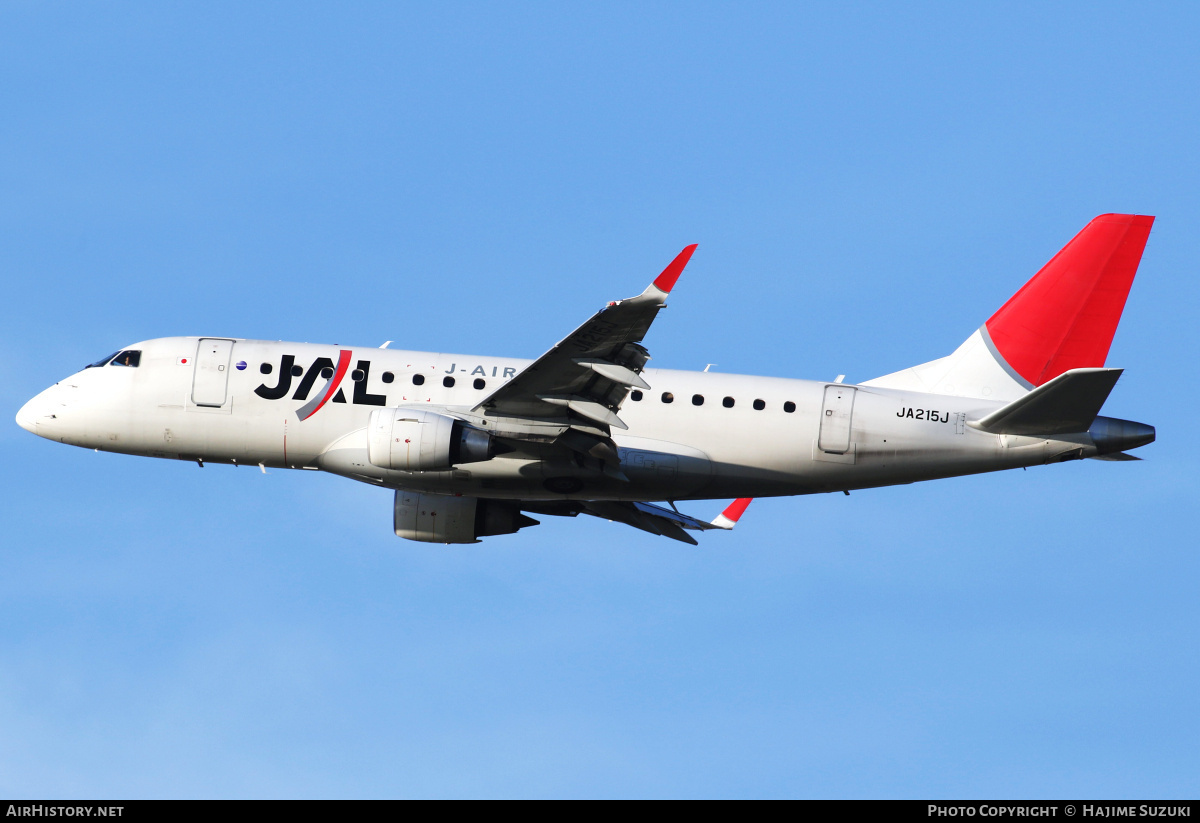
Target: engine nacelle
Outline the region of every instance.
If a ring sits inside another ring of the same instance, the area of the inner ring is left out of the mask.
[[[536,525],[540,522],[522,514],[516,506],[492,500],[481,500],[477,498],[399,491],[395,493],[394,512],[394,531],[397,536],[414,541],[437,543],[476,543],[479,537],[514,533],[525,526]]]
[[[493,440],[487,433],[464,425],[461,421],[429,410],[406,408],[386,408],[372,411],[368,424],[368,458],[373,465],[387,469],[410,471],[444,470],[458,464],[483,461],[492,458],[496,452]]]

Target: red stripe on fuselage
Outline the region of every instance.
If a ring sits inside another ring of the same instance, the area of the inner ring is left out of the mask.
[[[315,415],[334,395],[345,375],[348,369],[352,353],[350,350],[340,350],[339,359],[334,377],[320,402],[306,418]]]

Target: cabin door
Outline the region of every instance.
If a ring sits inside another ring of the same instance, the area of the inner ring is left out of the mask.
[[[195,360],[192,399],[194,405],[209,407],[222,407],[226,403],[231,356],[234,341],[225,339],[215,339],[205,338],[200,340]]]
[[[851,450],[851,430],[853,409],[856,392],[854,387],[839,385],[829,385],[825,387],[818,442],[819,449],[825,452],[843,454]]]

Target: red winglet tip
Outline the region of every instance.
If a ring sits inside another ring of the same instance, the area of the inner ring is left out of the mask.
[[[670,293],[698,245],[693,244],[684,248],[653,282],[655,288],[665,293]]]
[[[724,517],[736,523],[745,511],[749,504],[752,502],[753,498],[739,498],[729,505],[722,513]]]

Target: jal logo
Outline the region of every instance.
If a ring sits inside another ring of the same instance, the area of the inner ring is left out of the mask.
[[[254,390],[257,395],[268,400],[282,399],[291,391],[293,378],[302,377],[292,396],[292,400],[307,401],[296,413],[301,421],[311,417],[328,402],[373,406],[385,406],[387,396],[380,394],[371,394],[366,390],[371,364],[369,360],[357,360],[354,371],[350,372],[352,350],[340,350],[336,365],[329,357],[318,357],[306,370],[295,363],[295,355],[288,354],[282,355],[277,385],[269,387],[265,382]],[[347,400],[341,385],[349,372],[353,385],[351,400]],[[309,399],[317,381],[322,378],[328,381]]]

